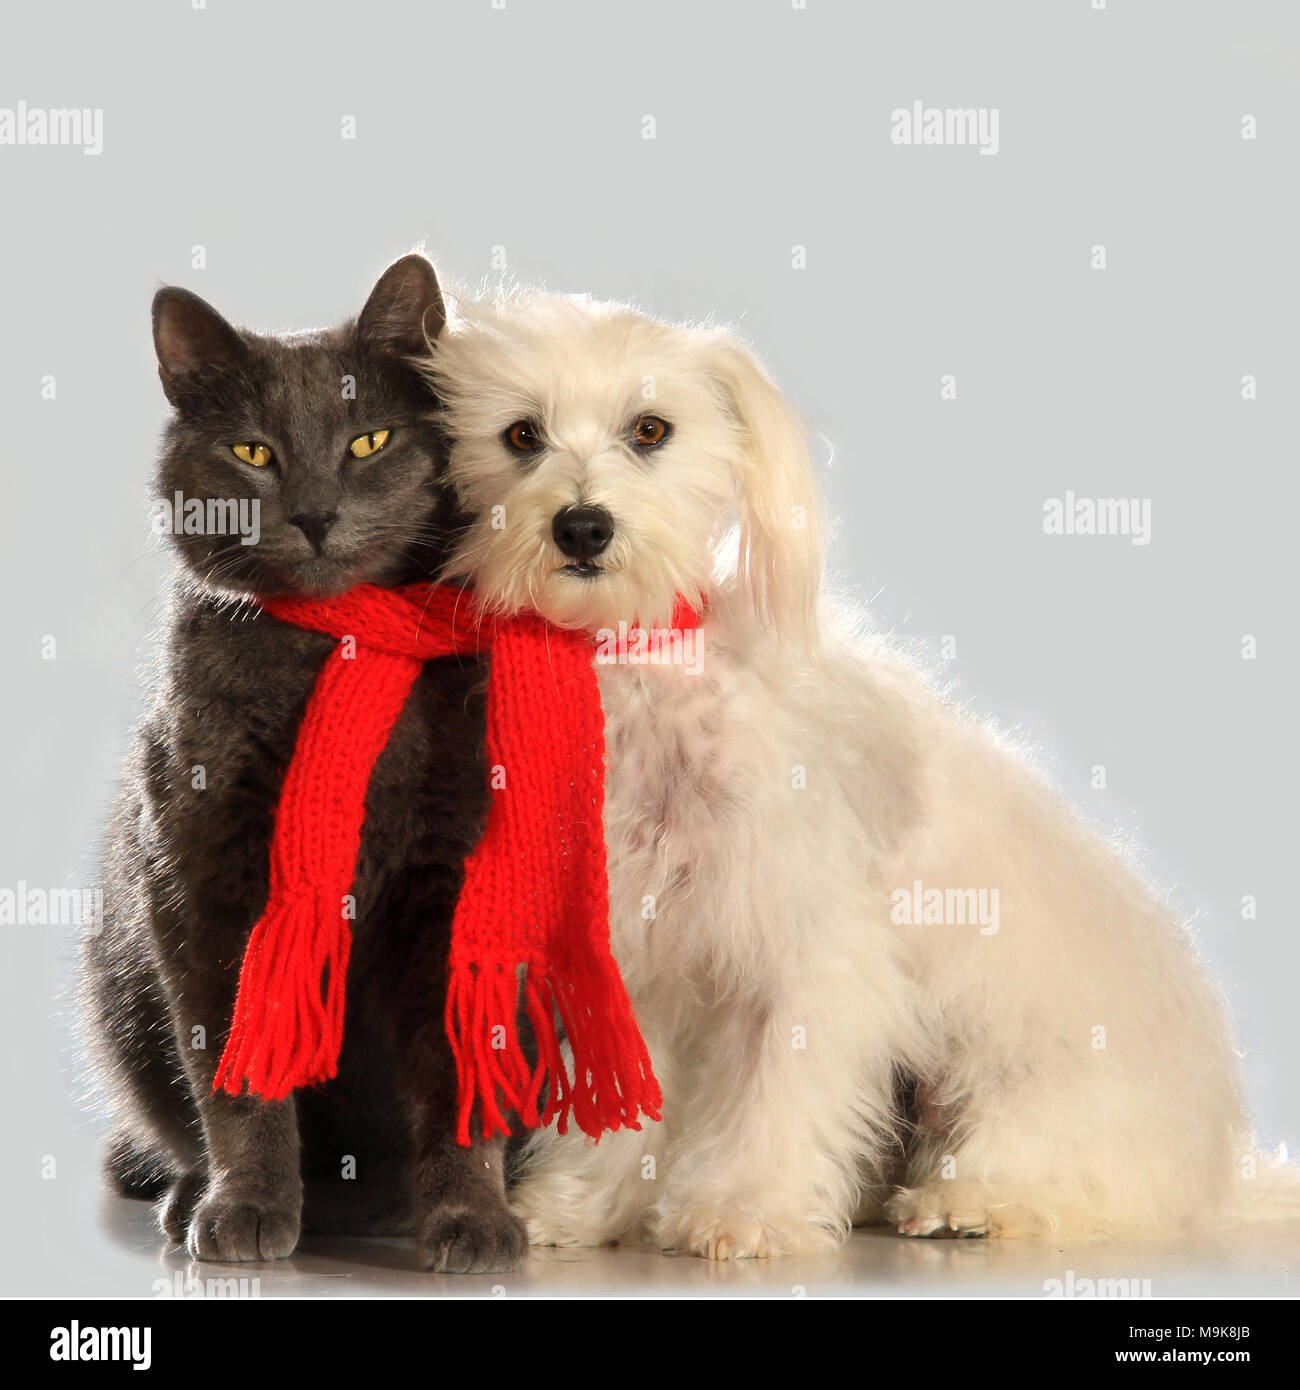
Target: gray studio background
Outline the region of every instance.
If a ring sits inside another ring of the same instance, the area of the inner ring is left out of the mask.
[[[1296,570],[1296,175],[1300,120],[1300,16],[1287,4],[1058,0],[873,4],[829,0],[536,0],[348,3],[158,0],[121,6],[29,0],[5,7],[0,105],[103,108],[103,151],[0,146],[0,394],[3,448],[0,888],[90,883],[96,834],[136,712],[166,560],[148,532],[147,485],[164,410],[148,334],[148,300],[161,282],[189,285],[235,320],[271,330],[319,326],[355,312],[386,262],[422,240],[447,280],[471,287],[492,274],[495,247],[520,279],[636,301],[664,317],[715,316],[739,325],[818,432],[838,528],[835,571],[886,624],[938,654],[945,635],[957,643],[946,673],[973,707],[1034,740],[1058,783],[1101,827],[1145,846],[1148,870],[1189,917],[1234,1009],[1253,1109],[1265,1141],[1300,1140],[1296,1029]],[[0,926],[3,1229],[31,1255],[20,1273],[0,1263],[3,1292],[109,1292],[119,1251],[98,1221],[96,1128],[70,1094],[76,1054],[64,1022],[70,931]],[[999,109],[1000,151],[894,146],[889,113],[914,103]],[[1044,536],[1042,505],[1065,495],[1151,499],[1152,538]],[[1258,400],[1240,398],[1245,373],[1257,376]]]

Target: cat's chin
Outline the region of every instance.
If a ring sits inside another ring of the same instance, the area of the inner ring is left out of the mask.
[[[377,576],[371,575],[364,566],[359,566],[353,561],[343,561],[320,556],[294,566],[289,573],[289,590],[308,597],[328,597],[342,593],[358,584],[370,581]]]

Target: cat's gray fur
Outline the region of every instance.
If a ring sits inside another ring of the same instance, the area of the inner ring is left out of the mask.
[[[247,599],[255,593],[334,593],[362,580],[389,585],[432,576],[455,518],[439,487],[443,454],[426,387],[408,362],[443,325],[442,299],[428,261],[410,255],[384,273],[357,321],[331,331],[278,339],[235,330],[197,296],[167,288],[154,299],[154,330],[161,380],[174,409],[158,472],[158,495],[258,499],[262,539],[244,547],[237,536],[181,535],[166,649],[151,709],[136,738],[108,829],[103,875],[105,922],[84,950],[84,999],[113,1123],[107,1170],[122,1192],[159,1197],[163,1230],[199,1259],[246,1260],[289,1255],[301,1232],[414,1233],[424,1267],[468,1272],[512,1268],[524,1254],[524,1232],[505,1204],[501,1142],[459,1148],[454,1139],[456,1081],[443,1021],[449,926],[465,855],[481,833],[487,794],[481,762],[484,674],[476,662],[428,662],[373,774],[358,872],[345,1038],[338,1079],[275,1104],[213,1092],[212,1078],[226,1038],[245,942],[266,901],[272,817],[303,709],[332,639],[276,621]],[[393,431],[386,449],[365,461],[347,454],[352,438],[380,427]],[[231,443],[266,442],[276,463],[260,470],[237,461]]]

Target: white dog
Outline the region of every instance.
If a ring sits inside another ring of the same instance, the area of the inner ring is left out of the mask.
[[[592,1245],[648,1232],[661,1246],[722,1258],[809,1251],[832,1244],[855,1222],[889,1216],[906,1235],[1151,1232],[1298,1209],[1290,1172],[1251,1150],[1223,1008],[1178,925],[1122,859],[1101,844],[1004,744],[943,701],[898,657],[845,631],[821,609],[820,494],[798,419],[753,358],[723,332],[675,327],[589,300],[517,293],[469,310],[436,347],[432,373],[452,441],[449,476],[473,521],[452,569],[498,610],[529,608],[605,642],[621,622],[669,626],[676,595],[703,602],[700,651],[685,637],[656,663],[608,658],[598,668],[608,739],[607,814],[613,944],[664,1090],[663,1122],[591,1142],[578,1133],[534,1135],[516,1202],[536,1243]]]

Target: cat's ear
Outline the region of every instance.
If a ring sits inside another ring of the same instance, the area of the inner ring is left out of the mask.
[[[359,316],[357,328],[359,335],[381,350],[399,357],[424,356],[428,343],[437,339],[446,321],[444,304],[433,266],[423,255],[409,254],[391,264],[376,284]]]
[[[202,298],[180,287],[164,287],[155,294],[152,309],[153,334],[161,381],[168,400],[178,407],[196,384],[209,375],[227,372],[242,366],[247,360],[249,350],[234,328]]]

